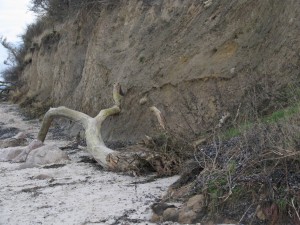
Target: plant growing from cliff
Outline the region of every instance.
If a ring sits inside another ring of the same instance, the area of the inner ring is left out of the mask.
[[[23,68],[23,58],[22,58],[25,54],[25,50],[23,44],[19,47],[14,46],[12,43],[8,42],[6,38],[2,36],[0,36],[0,44],[6,49],[8,53],[8,57],[4,62],[4,64],[8,65],[9,67],[3,71],[1,72],[3,77],[6,81],[12,82],[16,82],[19,78],[22,70]]]
[[[7,65],[15,65],[20,59],[19,60],[18,50],[13,44],[9,43],[5,37],[1,36],[0,37],[0,42],[3,47],[8,51],[8,57],[6,61],[4,63]]]
[[[120,1],[118,0],[102,0],[98,1],[92,0],[32,0],[30,10],[40,16],[47,16],[49,20],[58,21],[62,21],[69,17],[74,15],[80,11],[85,10],[89,10],[89,14],[92,11],[100,11],[101,7],[114,5],[118,3]]]

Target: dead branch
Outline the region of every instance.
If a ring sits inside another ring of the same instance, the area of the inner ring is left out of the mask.
[[[38,140],[44,142],[45,139],[52,121],[56,118],[63,117],[77,122],[81,124],[85,130],[85,134],[87,145],[87,150],[103,168],[112,170],[123,171],[139,171],[144,169],[142,167],[150,166],[147,162],[149,159],[149,153],[143,150],[131,151],[123,153],[118,152],[111,149],[106,146],[102,138],[101,133],[101,128],[103,121],[108,117],[120,113],[121,109],[121,101],[123,97],[120,84],[115,84],[113,88],[113,93],[114,105],[110,108],[105,109],[101,110],[97,116],[93,118],[81,112],[69,109],[65,107],[51,108],[45,115],[38,136]]]

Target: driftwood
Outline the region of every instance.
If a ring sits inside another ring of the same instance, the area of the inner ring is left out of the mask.
[[[108,117],[120,113],[121,109],[121,102],[123,95],[119,84],[115,84],[113,88],[113,93],[114,105],[110,108],[102,109],[97,116],[93,118],[81,112],[70,109],[62,106],[57,108],[50,108],[48,112],[45,115],[38,136],[38,141],[44,142],[49,128],[53,119],[63,117],[77,122],[82,125],[85,130],[85,134],[87,146],[87,150],[104,169],[116,171],[134,171],[139,172],[152,167],[149,162],[153,157],[150,152],[142,148],[130,151],[120,152],[111,149],[106,146],[103,140],[100,132],[103,121]]]
[[[164,130],[166,129],[165,120],[165,119],[162,114],[160,110],[157,107],[153,106],[151,108],[150,106],[150,111],[153,112],[153,113],[156,117],[159,123],[160,127]]]

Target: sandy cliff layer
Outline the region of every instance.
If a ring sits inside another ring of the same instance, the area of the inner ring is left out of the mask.
[[[261,113],[265,113],[285,103],[287,86],[299,83],[300,9],[300,2],[296,0],[267,0],[263,1],[249,0],[217,0],[209,1],[187,0],[128,0],[114,6],[106,7],[96,15],[79,14],[74,18],[47,31],[35,41],[27,59],[28,63],[23,73],[25,84],[23,89],[28,91],[26,95],[44,103],[50,100],[55,106],[64,105],[94,115],[102,108],[112,104],[111,91],[114,82],[120,82],[126,95],[122,114],[105,123],[103,132],[106,139],[136,139],[152,132],[158,123],[149,110],[149,106],[155,105],[162,111],[171,129],[182,132],[192,137],[196,137],[215,126],[223,113],[228,112],[234,115],[240,106],[241,115],[246,115],[249,105],[253,106]],[[148,101],[142,105],[138,102],[144,97]]]

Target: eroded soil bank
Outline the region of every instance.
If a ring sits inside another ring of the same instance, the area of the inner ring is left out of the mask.
[[[142,0],[116,1],[113,6],[104,6],[99,10],[92,13],[83,11],[75,17],[71,17],[36,34],[28,44],[30,48],[24,62],[25,67],[20,78],[23,85],[14,95],[14,99],[26,107],[39,109],[31,113],[36,116],[49,107],[64,106],[95,116],[99,110],[111,104],[111,90],[114,83],[119,81],[125,94],[122,112],[118,117],[104,122],[103,138],[109,140],[138,140],[146,135],[154,135],[157,122],[148,108],[154,105],[162,111],[168,125],[171,129],[190,139],[198,139],[210,132],[224,113],[229,112],[232,116],[229,121],[234,121],[234,116],[239,112],[237,123],[253,116],[253,110],[260,115],[266,115],[277,109],[287,105],[290,99],[290,85],[299,85],[299,46],[300,2],[296,0],[276,1],[267,0],[263,1],[214,0],[210,1],[188,0],[158,0],[154,1]]]

